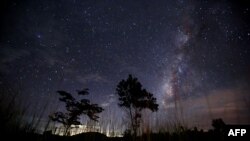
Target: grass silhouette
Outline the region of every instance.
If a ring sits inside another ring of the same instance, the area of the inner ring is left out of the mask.
[[[27,113],[27,107],[28,103],[25,104],[18,101],[20,94],[7,86],[0,89],[0,130],[0,136],[9,140],[15,140],[17,137],[19,140],[32,141],[78,141],[82,140],[91,141],[128,141],[132,140],[145,141],[191,141],[189,140],[196,141],[200,140],[207,141],[216,140],[221,141],[225,140],[225,129],[226,125],[222,119],[217,119],[213,120],[211,124],[214,128],[207,131],[204,131],[195,127],[193,128],[188,128],[183,122],[176,120],[163,123],[160,121],[156,121],[158,124],[155,126],[161,126],[158,131],[153,131],[152,127],[145,124],[140,127],[140,134],[135,138],[130,134],[124,132],[122,137],[113,137],[117,128],[114,122],[117,120],[111,111],[109,113],[112,118],[107,121],[103,121],[98,126],[104,126],[108,124],[112,123],[110,129],[112,130],[105,131],[105,130],[90,128],[84,131],[77,131],[83,129],[77,128],[73,129],[80,134],[78,134],[71,136],[62,136],[54,134],[58,128],[49,120],[45,124],[43,133],[38,131],[39,129],[46,110],[48,107],[45,106],[39,111],[34,110],[30,121],[24,120]],[[106,132],[109,132],[110,137],[106,136]],[[90,125],[97,126],[94,124],[89,124]]]

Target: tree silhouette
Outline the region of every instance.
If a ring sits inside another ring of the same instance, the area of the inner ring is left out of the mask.
[[[153,97],[153,94],[150,93],[145,90],[147,89],[142,88],[142,86],[140,82],[130,74],[127,79],[127,80],[121,80],[117,86],[116,91],[119,96],[119,101],[118,105],[121,107],[125,108],[126,111],[130,119],[132,131],[132,133],[135,137],[137,134],[137,129],[139,128],[141,119],[141,111],[144,109],[149,109],[153,112],[158,110],[158,105],[156,102],[156,98]]]
[[[98,121],[99,116],[98,118],[97,114],[102,112],[104,109],[100,107],[96,104],[91,104],[89,100],[87,99],[82,99],[79,101],[76,100],[70,93],[63,91],[56,91],[60,94],[61,98],[60,96],[59,100],[65,103],[66,105],[66,111],[68,111],[64,113],[62,112],[56,112],[49,116],[49,118],[53,121],[55,121],[63,124],[65,128],[65,132],[64,133],[65,135],[69,135],[69,132],[68,132],[72,124],[73,125],[77,125],[81,124],[79,120],[80,116],[83,114],[88,116],[91,120]],[[85,90],[78,91],[78,95],[82,96],[87,95],[89,94],[88,89],[83,89]]]
[[[216,119],[213,119],[212,121],[212,125],[215,131],[217,132],[221,132],[225,129],[226,123],[225,125],[224,121],[220,118]]]

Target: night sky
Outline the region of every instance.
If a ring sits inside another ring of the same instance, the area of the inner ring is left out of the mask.
[[[149,0],[134,1],[106,0],[99,1],[87,0],[32,0],[12,1],[6,0],[1,2],[0,7],[0,87],[12,89],[20,94],[20,101],[29,105],[29,111],[41,111],[47,105],[47,111],[44,117],[45,120],[48,114],[64,107],[58,101],[57,90],[63,90],[74,93],[78,89],[89,88],[89,97],[93,102],[101,105],[105,108],[100,120],[115,120],[107,114],[115,117],[117,122],[122,121],[123,114],[117,106],[117,97],[115,91],[116,85],[131,74],[138,78],[144,88],[153,93],[160,107],[158,113],[152,114],[153,126],[157,127],[159,123],[164,123],[178,116],[182,118],[191,126],[195,125],[204,128],[210,126],[211,119],[221,117],[227,123],[239,123],[243,124],[250,123],[250,42],[250,29],[249,16],[250,7],[242,0],[242,2],[205,0],[200,1],[190,0],[163,0],[159,1]],[[27,112],[27,118],[31,112]]]

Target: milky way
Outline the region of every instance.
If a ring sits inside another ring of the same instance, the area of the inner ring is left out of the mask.
[[[25,1],[9,1],[1,2],[0,47],[0,72],[1,88],[11,89],[20,94],[20,100],[31,105],[31,111],[43,109],[45,104],[49,105],[47,114],[61,108],[57,102],[58,96],[56,90],[64,90],[74,93],[77,89],[90,88],[90,99],[106,108],[104,115],[113,113],[115,117],[120,117],[118,121],[122,121],[122,113],[118,112],[117,99],[115,92],[115,88],[119,81],[126,78],[130,74],[136,76],[145,88],[154,94],[161,107],[157,117],[160,121],[171,118],[173,109],[177,109],[185,120],[192,125],[200,125],[207,127],[212,118],[221,117],[228,122],[236,122],[249,123],[249,97],[249,86],[250,54],[249,45],[250,41],[249,14],[249,7],[244,3],[217,1],[166,1],[103,1],[99,2],[71,0],[47,1],[27,0]]]

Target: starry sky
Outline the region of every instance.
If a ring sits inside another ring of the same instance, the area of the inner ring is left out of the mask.
[[[249,6],[246,1],[204,0],[200,1],[192,0],[161,0],[157,1],[151,0],[126,1],[118,0],[104,0],[100,1],[86,0],[25,0],[21,1],[15,0],[3,0],[0,5],[0,88],[14,89],[20,96],[20,101],[29,105],[29,110],[40,111],[47,105],[47,114],[63,107],[58,104],[58,97],[57,90],[63,90],[74,93],[78,89],[89,88],[89,97],[92,101],[101,105],[106,109],[103,115],[113,113],[114,117],[122,118],[122,114],[117,105],[117,97],[115,91],[116,85],[130,74],[138,78],[143,87],[154,94],[160,107],[159,113],[152,115],[152,120],[156,120],[161,123],[169,121],[177,116],[185,120],[188,124],[203,127],[209,127],[212,118],[222,117],[227,123],[250,123],[250,95],[250,51],[249,47],[250,39]],[[151,126],[158,126],[155,121]]]

